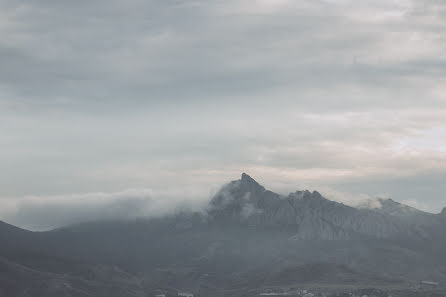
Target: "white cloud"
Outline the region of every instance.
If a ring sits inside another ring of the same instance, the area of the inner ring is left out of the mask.
[[[10,223],[34,230],[44,230],[84,222],[102,220],[125,220],[139,218],[159,217],[185,210],[201,211],[209,198],[200,193],[195,192],[190,189],[178,189],[162,192],[158,192],[151,189],[128,189],[123,191],[108,193],[88,193],[65,195],[43,196],[28,196],[11,199],[2,198],[1,202],[0,217]]]
[[[438,211],[427,204],[422,202],[418,199],[413,198],[409,198],[401,201],[401,203],[405,204],[420,210],[428,212],[438,212]]]

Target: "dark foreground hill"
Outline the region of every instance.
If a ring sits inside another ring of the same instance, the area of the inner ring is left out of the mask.
[[[145,296],[160,292],[192,291],[201,295],[240,295],[270,286],[287,287],[301,284],[386,285],[404,285],[426,281],[446,283],[446,220],[444,214],[435,215],[419,211],[389,200],[383,200],[379,209],[358,209],[328,200],[317,192],[299,191],[284,197],[268,190],[244,173],[241,179],[228,183],[213,197],[204,213],[184,213],[161,218],[129,221],[84,223],[47,232],[30,232],[0,222],[0,296]]]

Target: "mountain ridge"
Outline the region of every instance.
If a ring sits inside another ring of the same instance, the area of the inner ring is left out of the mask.
[[[142,290],[151,294],[158,288],[177,289],[187,285],[199,283],[206,288],[207,295],[217,294],[223,285],[244,290],[258,288],[259,284],[272,284],[282,286],[294,286],[297,282],[350,283],[369,283],[378,281],[382,284],[417,282],[428,279],[438,282],[446,282],[446,221],[443,216],[421,214],[422,220],[418,216],[400,216],[369,209],[357,209],[325,198],[318,191],[297,191],[283,196],[268,190],[245,173],[239,179],[225,184],[212,198],[207,209],[202,212],[184,212],[162,217],[121,221],[99,221],[70,226],[47,232],[32,232],[23,230],[7,224],[0,224],[0,258],[5,259],[6,282],[29,289],[26,283],[29,271],[36,271],[41,280],[35,285],[39,287],[57,283],[55,297],[65,282],[74,288],[81,287],[89,290],[90,295],[103,296],[94,292],[111,283],[124,292]],[[32,297],[51,296],[48,291]]]
[[[295,239],[343,239],[366,236],[379,237],[383,238],[396,235],[401,236],[411,236],[420,233],[420,229],[407,225],[407,217],[414,215],[414,225],[422,225],[419,217],[415,219],[415,215],[419,216],[426,221],[432,220],[434,216],[403,205],[392,200],[383,201],[383,207],[379,209],[354,208],[326,198],[316,191],[311,192],[307,190],[291,193],[287,196],[277,194],[266,189],[244,172],[241,179],[233,181],[223,186],[211,200],[208,214],[212,219],[229,222],[244,223],[253,226],[295,226],[296,230]],[[399,208],[404,210],[404,216],[402,211],[398,212]]]

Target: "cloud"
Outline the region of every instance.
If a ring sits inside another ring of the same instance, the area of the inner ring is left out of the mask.
[[[123,191],[110,193],[90,193],[50,196],[27,196],[13,199],[3,199],[0,214],[2,218],[15,225],[33,230],[47,230],[63,226],[84,222],[103,220],[126,220],[138,218],[144,218],[159,217],[186,210],[201,211],[208,200],[198,194],[189,197],[187,189],[181,191],[157,192],[150,189],[128,189]]]
[[[73,193],[116,193],[124,189],[152,189],[157,192],[172,188],[195,187],[209,191],[247,171],[275,191],[282,192],[305,188],[319,190],[325,187],[344,193],[365,193],[373,198],[383,192],[400,201],[414,196],[434,210],[443,208],[442,194],[446,191],[443,180],[446,169],[446,104],[445,5],[433,0],[372,1],[175,1],[89,1],[77,6],[67,2],[38,1],[23,3],[6,0],[0,3],[0,165],[0,197],[50,197]],[[3,198],[1,208],[14,202],[15,198]]]
[[[242,218],[247,219],[252,216],[255,215],[261,214],[263,211],[255,206],[255,205],[251,203],[247,203],[243,205],[240,215],[241,213]]]
[[[432,211],[432,207],[431,207],[427,204],[419,201],[419,199],[411,198],[410,198],[402,201],[402,203],[423,211],[430,212]]]
[[[367,206],[366,208],[380,208],[381,204],[378,198],[386,198],[386,195],[380,195],[380,197],[373,197],[370,195],[364,193],[360,193],[344,192],[333,189],[327,188],[323,188],[319,190],[323,196],[328,199],[334,201],[350,206],[357,208],[361,208]]]
[[[0,75],[2,83],[12,96],[6,103],[32,108],[77,108],[94,110],[105,107],[114,110],[133,109],[160,101],[177,103],[203,102],[217,99],[234,100],[241,96],[250,101],[262,100],[262,94],[273,93],[276,98],[290,92],[300,96],[307,94],[314,98],[318,90],[347,89],[375,89],[384,91],[391,86],[406,86],[391,90],[407,94],[407,97],[384,94],[386,98],[374,98],[386,106],[395,102],[419,103],[410,92],[428,91],[434,82],[430,78],[440,78],[444,67],[435,67],[435,72],[430,71],[443,57],[444,49],[439,39],[441,32],[426,29],[426,7],[435,9],[435,4],[428,2],[422,7],[414,1],[375,1],[374,5],[355,1],[296,2],[288,1],[183,1],[139,1],[133,0],[124,5],[118,1],[92,1],[79,8],[64,2],[56,5],[41,1],[18,5],[12,1],[3,1],[1,30],[3,38],[0,44],[0,57],[3,66]],[[356,101],[355,108],[365,108],[375,104],[362,97],[336,99],[338,106],[349,106]],[[318,100],[301,100],[306,105],[319,107]],[[441,25],[441,19],[431,17],[429,25]]]

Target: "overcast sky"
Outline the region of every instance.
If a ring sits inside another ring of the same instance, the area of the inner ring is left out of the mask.
[[[377,196],[388,197],[433,212],[439,212],[446,202],[446,2],[439,0],[314,0],[304,1],[268,0],[245,0],[75,1],[0,1],[0,219],[32,229],[42,229],[89,219],[161,213],[185,203],[194,204],[207,199],[222,184],[247,172],[269,189],[283,194],[300,189],[318,190],[329,198],[345,201]]]

